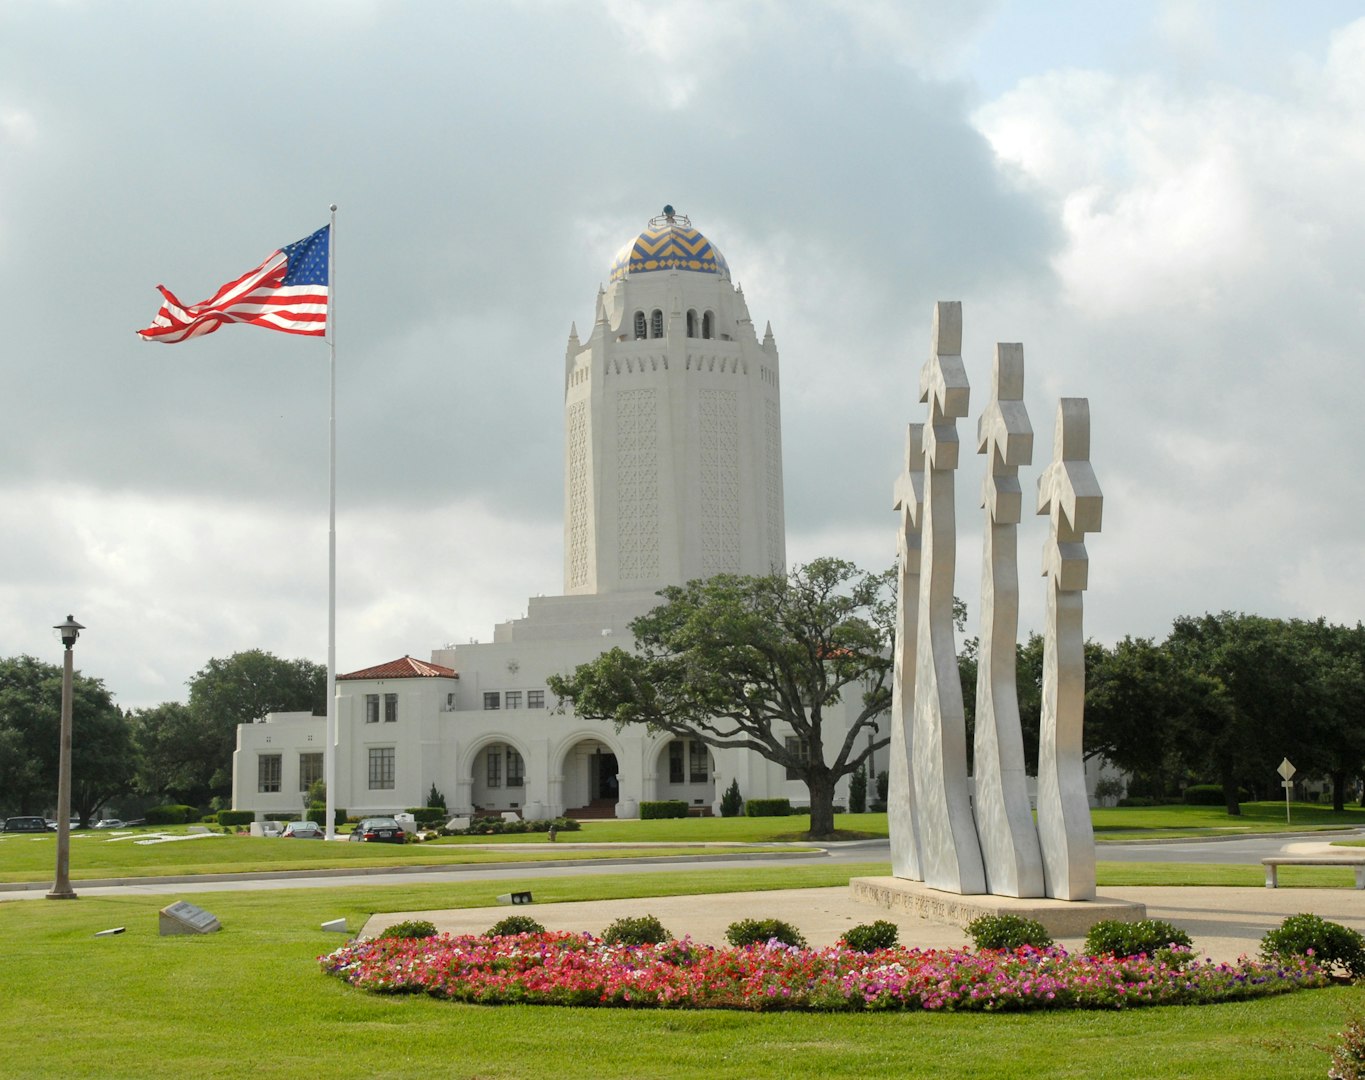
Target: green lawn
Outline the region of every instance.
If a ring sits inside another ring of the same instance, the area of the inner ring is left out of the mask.
[[[97,878],[353,867],[495,863],[508,861],[613,858],[686,853],[685,845],[713,843],[752,845],[800,841],[809,819],[799,816],[784,818],[699,818],[635,821],[588,821],[579,832],[563,833],[554,849],[523,854],[516,849],[524,844],[546,844],[543,833],[451,838],[420,845],[330,844],[234,836],[143,846],[96,830],[72,833],[71,877],[75,881]],[[1241,817],[1229,817],[1221,808],[1176,806],[1093,810],[1097,838],[1114,840],[1187,837],[1365,825],[1365,811],[1355,806],[1340,815],[1314,804],[1294,804],[1292,827],[1285,826],[1283,803],[1245,803]],[[0,882],[41,881],[53,874],[54,836],[0,835]],[[886,837],[888,817],[884,814],[836,815],[836,828],[846,836]],[[583,849],[581,844],[610,844],[610,849]],[[674,845],[657,849],[639,845]]]
[[[25,1078],[228,1077],[430,1078],[801,1077],[1322,1077],[1329,1045],[1349,1009],[1365,1009],[1365,990],[1343,987],[1251,1003],[1127,1012],[1000,1015],[854,1015],[636,1011],[452,1005],[424,998],[374,996],[320,975],[314,959],[343,940],[318,928],[322,920],[345,916],[353,929],[375,911],[489,904],[486,882],[431,885],[209,894],[197,898],[223,922],[222,932],[204,937],[158,937],[157,911],[168,898],[134,896],[0,903],[0,938],[6,945],[0,989],[0,1020],[14,1034],[1,1073]],[[885,866],[871,864],[639,875],[507,882],[508,889],[531,888],[545,901],[842,884],[851,875],[885,873]],[[95,939],[97,929],[127,926],[122,936]]]
[[[717,854],[697,846],[638,847],[627,843],[599,849],[564,846],[546,850],[492,849],[438,842],[415,845],[328,843],[233,836],[145,846],[128,841],[105,843],[93,832],[88,840],[72,841],[69,875],[73,881],[113,878],[283,871],[334,868],[365,868],[398,865],[477,865],[519,861],[554,861]],[[39,881],[52,878],[55,867],[55,835],[0,840],[0,883]],[[772,849],[737,844],[720,850],[735,854]]]
[[[1348,805],[1342,813],[1335,813],[1330,806],[1308,803],[1293,803],[1291,809],[1292,822],[1287,824],[1284,802],[1243,802],[1239,816],[1228,815],[1222,807],[1210,807],[1175,805],[1151,807],[1108,808],[1091,810],[1097,839],[1108,840],[1231,834],[1246,832],[1306,831],[1346,827],[1365,828],[1365,808]]]

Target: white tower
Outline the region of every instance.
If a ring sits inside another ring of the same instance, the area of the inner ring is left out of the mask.
[[[644,592],[719,573],[765,574],[786,569],[778,357],[770,326],[759,343],[741,290],[732,284],[726,260],[686,217],[668,207],[616,256],[608,289],[599,289],[594,327],[586,343],[571,331],[566,354],[565,407],[565,594]]]

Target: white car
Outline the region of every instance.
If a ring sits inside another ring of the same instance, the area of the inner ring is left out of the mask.
[[[125,822],[120,819],[101,819],[92,827],[96,829],[120,829],[125,827]]]

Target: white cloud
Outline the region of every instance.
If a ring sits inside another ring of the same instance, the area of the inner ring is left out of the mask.
[[[91,674],[120,673],[109,683],[125,708],[183,698],[183,681],[211,657],[251,648],[326,661],[327,553],[326,520],[317,515],[208,499],[62,488],[40,492],[8,491],[0,499],[0,548],[24,567],[24,577],[0,583],[0,637],[9,652],[56,655],[47,630],[69,613],[89,627],[80,644],[81,660]],[[445,642],[489,635],[494,623],[524,613],[526,595],[555,590],[562,576],[557,528],[509,520],[477,500],[456,500],[444,506],[390,520],[384,514],[353,509],[338,516],[338,667],[342,672],[410,653],[421,656]]]
[[[1312,275],[1339,262],[1343,223],[1351,235],[1365,230],[1365,205],[1348,194],[1365,188],[1365,134],[1358,122],[1358,106],[1365,84],[1365,24],[1364,20],[1335,35],[1327,63],[1315,70],[1301,67],[1296,94],[1277,98],[1230,86],[1185,86],[1149,76],[1126,80],[1097,71],[1063,71],[1033,77],[978,111],[974,119],[1002,162],[1058,207],[1068,241],[1053,262],[1072,307],[1095,319],[1146,313],[1230,312],[1260,305],[1289,263]]]

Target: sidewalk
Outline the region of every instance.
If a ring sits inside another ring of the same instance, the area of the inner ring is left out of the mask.
[[[901,944],[924,948],[958,948],[972,944],[963,929],[854,902],[846,886],[827,888],[594,901],[505,907],[383,913],[371,917],[360,931],[362,937],[374,936],[387,926],[407,919],[429,919],[439,930],[456,934],[482,933],[502,917],[512,913],[529,915],[550,929],[600,934],[615,918],[653,914],[677,937],[690,936],[696,941],[724,946],[727,925],[742,918],[780,918],[797,927],[813,947],[834,944],[849,927],[882,919],[898,924]],[[1187,931],[1197,951],[1221,963],[1257,953],[1261,937],[1289,915],[1308,911],[1365,933],[1365,903],[1359,890],[1311,888],[1124,887],[1102,889],[1103,896],[1146,904],[1149,918],[1167,921]],[[1070,951],[1080,950],[1083,938],[1058,939]]]

